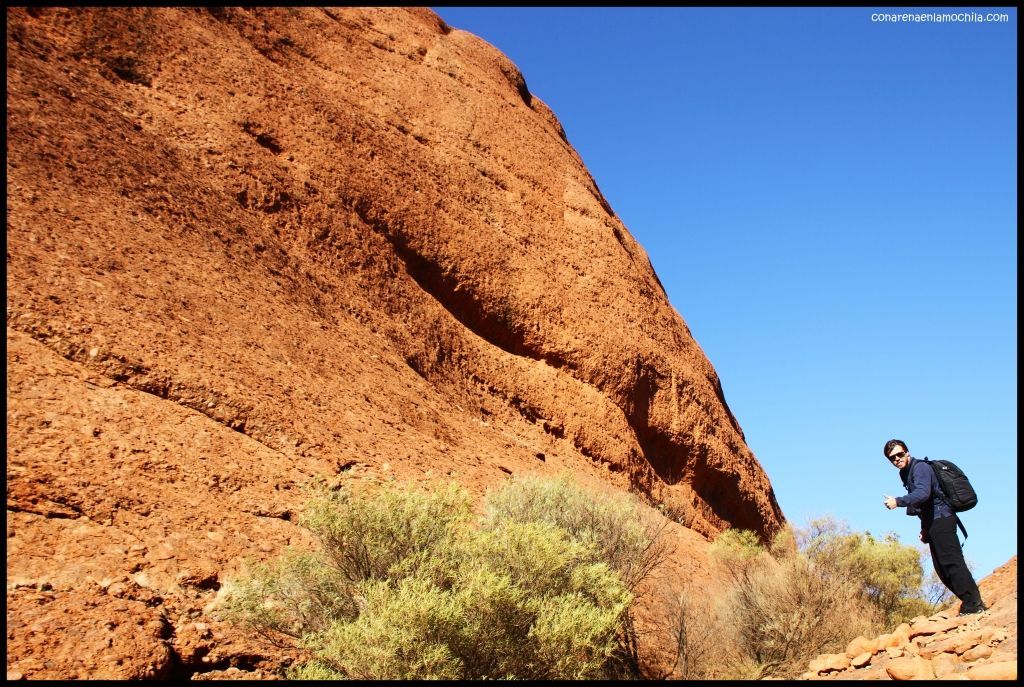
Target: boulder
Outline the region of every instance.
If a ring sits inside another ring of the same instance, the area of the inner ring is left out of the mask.
[[[1017,680],[1017,663],[1015,659],[1011,661],[1001,661],[985,664],[974,665],[966,671],[967,676],[973,680]]]

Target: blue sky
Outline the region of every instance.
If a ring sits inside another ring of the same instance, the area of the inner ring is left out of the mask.
[[[901,438],[915,456],[951,459],[964,468],[980,495],[979,505],[962,517],[970,535],[964,550],[979,580],[1017,552],[1017,9],[970,9],[1009,14],[1010,22],[873,23],[871,8],[433,8],[450,26],[474,33],[499,48],[521,69],[530,90],[552,107],[611,206],[649,255],[670,299],[719,373],[728,403],[770,479],[786,517],[798,527],[827,514],[846,521],[854,531],[896,532],[904,543],[917,545],[918,520],[882,507],[883,494],[905,494],[896,472],[881,455],[886,439]]]

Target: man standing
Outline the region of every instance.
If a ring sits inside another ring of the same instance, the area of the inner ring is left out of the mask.
[[[929,545],[932,560],[936,573],[944,585],[961,600],[959,615],[980,613],[986,610],[976,583],[964,559],[956,531],[957,519],[943,493],[931,465],[910,456],[906,443],[897,439],[891,439],[884,445],[883,453],[894,466],[898,468],[901,479],[908,492],[906,496],[896,498],[886,495],[883,504],[891,510],[897,507],[906,507],[908,515],[917,515],[921,521],[920,539]]]

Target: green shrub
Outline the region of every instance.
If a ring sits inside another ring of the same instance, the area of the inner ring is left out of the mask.
[[[432,492],[396,485],[381,489],[371,494],[340,490],[335,492],[323,491],[308,504],[299,522],[316,536],[324,554],[343,577],[351,582],[400,578],[414,573],[426,563],[436,566],[452,547],[453,540],[472,520],[469,494],[450,483]]]
[[[358,613],[352,584],[320,553],[307,553],[289,550],[279,559],[268,564],[250,565],[245,577],[227,586],[232,601],[220,611],[226,620],[243,624],[271,638],[274,631],[296,638],[325,630],[333,623],[354,618]]]
[[[712,543],[709,549],[709,553],[724,566],[726,570],[734,579],[740,577],[746,573],[750,567],[756,565],[758,559],[764,555],[765,551],[757,535],[753,531],[747,530],[728,529],[719,534]]]
[[[500,489],[487,495],[483,526],[487,528],[498,522],[546,522],[564,529],[573,539],[592,543],[601,553],[601,557],[616,571],[634,593],[639,585],[666,556],[664,541],[659,535],[665,523],[642,517],[633,499],[622,496],[599,496],[575,483],[567,474],[553,478],[522,476],[509,481]]]
[[[895,626],[918,615],[933,613],[938,607],[926,599],[923,586],[924,574],[920,554],[916,548],[901,543],[895,534],[889,533],[881,540],[875,539],[869,532],[859,533],[850,532],[848,527],[829,518],[811,521],[806,531],[800,532],[801,548],[818,567],[834,575],[847,578],[857,583],[868,601],[884,615],[883,622],[889,626]]]
[[[466,492],[453,485],[431,492],[395,483],[376,489],[322,493],[306,507],[301,521],[318,539],[322,549],[314,553],[290,552],[269,565],[254,566],[228,595],[222,615],[273,636],[278,632],[299,638],[315,658],[289,672],[296,679],[478,679],[482,678],[581,679],[605,677],[619,671],[624,622],[634,597],[619,570],[635,572],[640,569],[628,555],[643,556],[651,547],[637,536],[637,514],[618,501],[602,506],[563,477],[555,487],[540,480],[514,480],[488,497],[483,525],[475,528]],[[510,504],[535,503],[532,497],[551,490],[567,495],[578,508],[572,530],[555,522],[546,508],[505,513]]]
[[[358,591],[363,608],[357,618],[350,622],[333,623],[325,633],[307,639],[307,644],[321,660],[341,677],[356,679],[455,679],[461,676],[462,662],[448,647],[446,639],[453,634],[462,614],[452,594],[421,578],[407,577],[396,582],[369,580],[360,584]]]
[[[522,476],[508,481],[499,489],[487,494],[483,528],[502,522],[545,522],[565,530],[575,540],[591,544],[600,552],[601,558],[618,574],[634,597],[634,603],[627,608],[623,616],[615,653],[610,663],[615,677],[637,678],[642,676],[641,633],[656,631],[649,628],[645,631],[640,630],[636,615],[643,613],[650,616],[659,602],[652,593],[652,586],[642,584],[650,578],[651,573],[668,555],[666,540],[661,536],[667,521],[662,518],[646,517],[631,497],[599,495],[579,485],[568,475],[563,474],[553,478]]]

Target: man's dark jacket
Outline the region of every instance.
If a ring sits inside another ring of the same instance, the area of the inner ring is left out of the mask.
[[[905,496],[895,498],[898,507],[907,507],[907,515],[918,515],[922,521],[922,529],[927,529],[934,519],[955,515],[946,500],[933,469],[928,463],[912,457],[907,466],[900,470],[900,477],[909,494]]]

